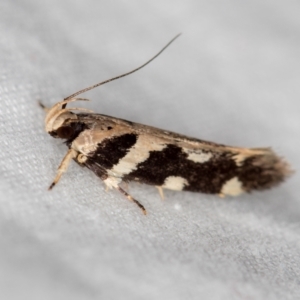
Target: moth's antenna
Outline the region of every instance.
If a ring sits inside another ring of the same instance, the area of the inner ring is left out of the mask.
[[[181,33],[179,33],[165,46],[153,57],[145,63],[139,67],[131,71],[104,81],[91,86],[83,89],[63,99],[66,100],[76,97],[78,95],[88,91],[95,88],[99,86],[107,83],[120,78],[124,77],[133,73],[139,70],[144,67],[152,61],[162,53],[171,43],[181,35]]]

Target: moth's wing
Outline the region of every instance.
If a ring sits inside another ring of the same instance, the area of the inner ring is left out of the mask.
[[[252,148],[234,147],[216,143],[195,138],[169,131],[146,125],[125,120],[104,115],[95,114],[95,116],[108,123],[111,122],[125,129],[125,131],[136,132],[137,134],[147,136],[147,138],[153,142],[158,141],[162,144],[175,144],[187,150],[191,153],[197,153],[202,151],[216,153],[231,153],[236,159],[237,163],[241,163],[245,159],[255,155],[272,156],[276,155],[275,154],[270,147],[262,148]]]
[[[166,187],[172,189],[184,189],[209,193],[238,194],[243,191],[250,191],[254,189],[265,189],[276,185],[291,173],[288,164],[274,153],[270,148],[243,148],[226,146],[193,138],[165,130],[104,115],[93,114],[86,117],[85,122],[91,122],[91,126],[95,131],[95,137],[98,133],[103,139],[103,134],[107,134],[108,138],[133,134],[137,137],[136,141],[132,146],[124,158],[120,159],[117,164],[113,164],[112,170],[129,180],[139,180],[146,183]],[[173,181],[167,184],[171,177]],[[111,127],[110,131],[103,130]]]

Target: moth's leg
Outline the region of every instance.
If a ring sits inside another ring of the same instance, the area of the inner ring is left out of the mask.
[[[114,188],[121,192],[128,200],[134,202],[142,211],[145,215],[147,214],[146,210],[142,204],[141,204],[129,194],[119,186],[122,182],[122,178],[120,177],[115,176],[107,175],[107,172],[103,167],[96,163],[92,163],[88,161],[85,161],[85,166],[89,168],[91,170],[99,177],[100,177],[106,186],[106,190],[108,190]]]
[[[84,155],[80,153],[79,153],[76,158],[75,161],[82,167],[86,166],[85,165],[86,160],[87,162],[87,157]]]
[[[49,188],[48,190],[50,190],[57,184],[61,177],[64,172],[66,171],[71,160],[77,156],[77,152],[73,149],[69,149],[67,153],[61,162],[58,168],[56,176]]]
[[[143,214],[147,214],[146,210],[142,204],[138,201],[135,199],[128,193],[123,189],[120,186],[122,179],[120,178],[110,176],[103,180],[106,185],[107,188],[109,189],[114,188],[116,189],[124,195],[129,201],[133,202],[142,210]]]
[[[157,188],[161,198],[163,201],[165,199],[164,196],[163,188],[160,186],[154,186]]]
[[[143,214],[145,214],[146,216],[147,212],[143,205],[140,203],[124,190],[120,187],[119,186],[115,188],[120,191],[128,200],[133,202],[142,210]]]

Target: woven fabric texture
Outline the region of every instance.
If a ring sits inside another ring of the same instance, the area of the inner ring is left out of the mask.
[[[116,191],[107,192],[98,177],[73,163],[52,192],[46,191],[67,148],[60,140],[55,140],[44,131],[44,112],[38,105],[39,100],[48,107],[80,89],[130,70],[144,63],[180,31],[184,34],[152,63],[137,73],[84,94],[92,102],[76,104],[101,113],[178,132],[203,139],[236,146],[255,147],[270,146],[289,161],[294,169],[299,171],[300,93],[300,3],[296,1],[206,1],[146,1],[38,0],[14,1],[2,0],[0,6],[0,229],[0,299],[131,299],[300,299],[300,219],[299,176],[297,172],[284,184],[271,190],[238,197],[221,199],[216,196],[183,192],[165,191],[165,201],[161,200],[156,189],[147,185],[129,184],[130,193],[148,209],[147,216]]]

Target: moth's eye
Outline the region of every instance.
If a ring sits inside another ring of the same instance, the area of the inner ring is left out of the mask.
[[[69,126],[64,126],[59,128],[58,128],[56,132],[58,137],[64,139],[70,138],[74,132],[73,128]]]

